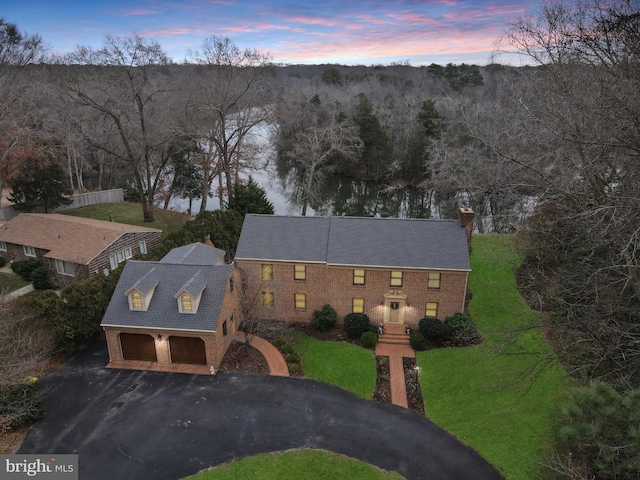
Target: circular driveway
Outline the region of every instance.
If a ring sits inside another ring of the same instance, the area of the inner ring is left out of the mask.
[[[106,347],[102,339],[71,358],[38,382],[46,395],[47,413],[28,433],[18,453],[79,453],[79,479],[178,479],[219,464],[261,453],[306,447],[330,450],[401,474],[409,479],[465,480],[502,479],[501,475],[474,451],[425,418],[402,408],[366,400],[332,386],[311,380],[221,372],[213,376],[106,369],[108,358]]]

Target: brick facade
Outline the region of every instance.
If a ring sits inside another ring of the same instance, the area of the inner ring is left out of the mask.
[[[391,272],[398,269],[382,268],[365,268],[365,285],[353,285],[353,271],[360,266],[332,266],[325,264],[306,264],[306,281],[294,280],[294,263],[238,260],[237,265],[244,275],[247,288],[246,298],[251,299],[252,313],[260,318],[288,322],[311,322],[313,310],[318,310],[325,304],[331,305],[336,311],[341,323],[344,316],[352,312],[353,299],[364,299],[364,311],[369,317],[372,324],[382,324],[389,319],[389,298],[384,298],[388,294],[401,300],[402,315],[400,321],[417,330],[419,320],[425,316],[427,302],[437,303],[437,318],[443,320],[448,316],[463,311],[466,294],[468,271],[444,271],[417,269],[403,269],[402,287],[391,287]],[[441,273],[440,289],[427,289],[428,273]],[[273,278],[263,280],[261,265],[267,263],[272,264]],[[306,294],[306,309],[296,309],[295,297],[297,293]],[[273,292],[273,307],[262,306],[262,292]]]
[[[196,332],[184,330],[174,330],[105,326],[104,329],[110,357],[110,367],[190,373],[208,373],[211,366],[217,371],[230,344],[233,340],[242,320],[242,314],[239,291],[235,286],[239,286],[241,279],[239,271],[233,270],[231,274],[234,280],[234,292],[230,291],[230,285],[228,281],[223,299],[222,307],[216,323],[216,330],[207,332]],[[207,366],[172,363],[169,338],[173,336],[199,338],[204,341]],[[148,362],[124,359],[119,335],[122,333],[147,334],[153,338],[158,362]]]

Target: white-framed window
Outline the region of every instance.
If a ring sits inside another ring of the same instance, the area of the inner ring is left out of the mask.
[[[56,265],[57,272],[61,274],[71,276],[75,276],[75,269],[73,263],[56,259],[55,261]]]
[[[402,287],[403,283],[403,272],[401,271],[392,271],[391,273],[390,286],[393,287]]]
[[[131,308],[134,310],[144,310],[143,297],[141,293],[136,291],[135,291],[130,294],[131,302]]]
[[[143,254],[147,254],[147,248],[146,241],[142,240],[139,244],[140,253]]]
[[[28,246],[23,246],[23,249],[25,256],[34,257],[36,257],[36,252],[34,247]]]
[[[6,252],[7,250],[6,242],[2,241],[0,241],[0,251]]]
[[[353,285],[365,285],[365,270],[363,269],[354,269],[353,272]]]
[[[109,256],[111,270],[116,269],[119,264],[133,256],[131,247],[128,247]]]
[[[181,297],[181,313],[192,313],[193,311],[193,300],[191,296],[187,294],[183,294]]]

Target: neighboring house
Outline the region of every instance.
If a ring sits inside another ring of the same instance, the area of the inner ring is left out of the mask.
[[[264,215],[246,215],[235,257],[235,265],[242,273],[247,287],[243,297],[254,304],[252,314],[260,318],[294,322],[310,322],[313,312],[326,304],[332,305],[341,320],[351,312],[365,312],[373,324],[404,324],[416,329],[420,319],[427,316],[443,319],[465,309],[468,275],[471,269],[469,255],[474,211],[460,208],[460,220],[434,220],[344,217],[295,217]]]
[[[10,262],[32,258],[40,259],[51,267],[62,279],[70,281],[83,280],[99,272],[103,273],[116,268],[121,262],[138,254],[150,252],[160,243],[161,230],[112,222],[55,214],[23,213],[0,226],[0,255]]]
[[[105,332],[110,356],[109,367],[207,374],[217,369],[242,320],[242,313],[239,294],[240,276],[233,266],[224,264],[224,251],[202,243],[195,243],[171,250],[161,261],[152,262],[129,260],[125,266],[101,324]]]

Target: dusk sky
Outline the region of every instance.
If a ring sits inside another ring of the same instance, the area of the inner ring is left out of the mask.
[[[235,0],[87,0],[81,1],[59,0],[3,0],[0,14],[7,22],[16,23],[21,31],[40,35],[53,53],[68,53],[77,45],[102,46],[105,35],[120,36],[139,35],[155,39],[175,62],[182,62],[189,51],[198,50],[204,38],[214,35],[228,37],[240,47],[255,49],[271,55],[274,63],[319,64],[331,63],[372,65],[407,61],[414,66],[435,63],[471,63],[482,65],[489,63],[497,39],[504,31],[509,21],[524,14],[527,7],[533,7],[535,3],[519,0],[334,0],[304,2],[287,0],[257,1]],[[503,57],[500,62],[517,64],[517,60]]]

